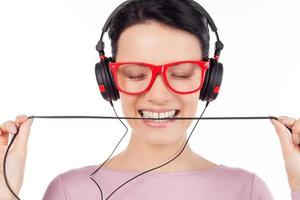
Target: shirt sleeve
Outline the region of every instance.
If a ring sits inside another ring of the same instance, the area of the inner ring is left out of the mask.
[[[48,186],[44,194],[43,199],[44,200],[66,200],[65,195],[63,184],[62,180],[61,175],[58,175],[58,176],[54,178]]]
[[[291,192],[291,194],[292,200],[300,200],[300,191],[294,191],[296,192]]]
[[[252,183],[252,190],[250,200],[272,200],[274,199],[270,191],[270,190],[266,184],[260,177],[255,174],[253,174]]]

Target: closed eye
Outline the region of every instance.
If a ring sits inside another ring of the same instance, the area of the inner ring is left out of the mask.
[[[146,76],[145,74],[135,74],[137,75],[133,74],[127,74],[126,77],[127,79],[134,80],[143,80],[147,77]]]
[[[191,78],[192,74],[183,74],[173,73],[172,72],[171,77],[178,79],[187,79]]]

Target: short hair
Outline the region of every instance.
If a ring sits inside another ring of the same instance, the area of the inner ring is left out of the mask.
[[[156,21],[165,25],[191,33],[197,37],[199,41],[199,45],[201,46],[202,55],[201,55],[204,60],[208,60],[209,54],[209,32],[207,19],[205,17],[202,13],[194,7],[190,0],[133,0],[125,5],[113,18],[110,25],[108,34],[111,41],[112,58],[115,60],[117,54],[118,48],[118,41],[122,32],[127,28],[133,25],[144,23],[149,20]]]

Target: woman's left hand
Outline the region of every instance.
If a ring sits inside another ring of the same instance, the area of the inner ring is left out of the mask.
[[[284,116],[280,116],[279,118],[278,116],[278,121],[273,119],[271,119],[271,121],[275,128],[281,144],[283,157],[284,158],[285,166],[291,191],[300,191],[300,145],[299,147],[300,139],[300,118],[297,120],[294,118]],[[291,129],[292,129],[292,135],[290,132],[285,126],[285,125]]]

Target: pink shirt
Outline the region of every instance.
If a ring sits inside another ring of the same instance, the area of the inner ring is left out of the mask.
[[[204,170],[192,171],[166,172],[156,172],[155,170],[138,177],[125,185],[110,197],[109,200],[164,200],[168,199],[177,200],[181,200],[185,199],[192,200],[200,200],[198,199],[212,200],[269,200],[273,199],[269,189],[262,179],[253,173],[243,169],[230,167],[223,165],[218,165],[216,167]],[[43,200],[81,200],[85,199],[92,200],[101,200],[100,192],[95,184],[88,176],[95,170],[97,166],[87,166],[85,167],[71,170],[57,176],[49,185],[44,195]],[[128,171],[120,171],[106,168],[102,168],[95,174],[94,178],[100,186],[103,192],[103,200],[117,187],[140,172]],[[291,200],[300,200],[300,191],[298,192],[291,192]]]

